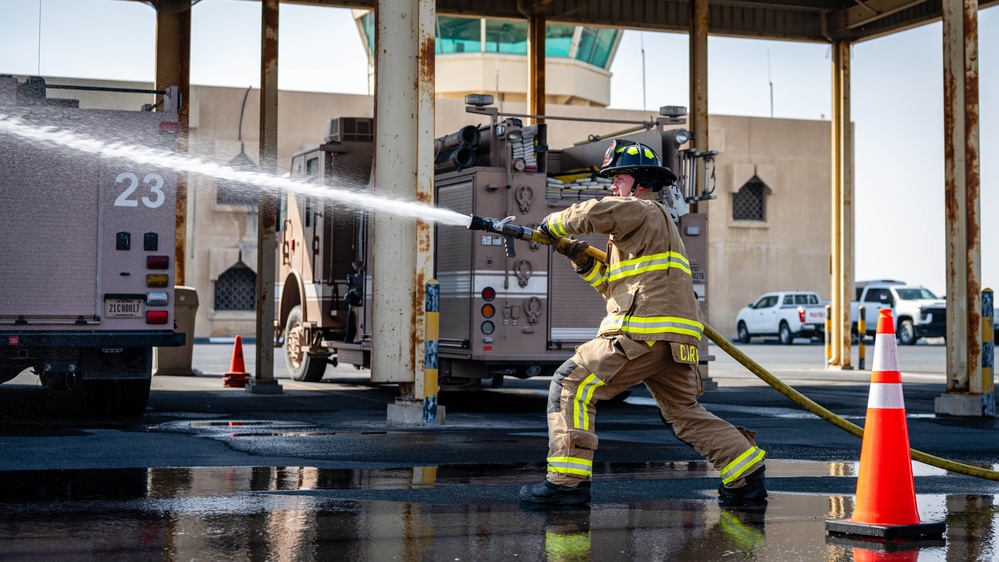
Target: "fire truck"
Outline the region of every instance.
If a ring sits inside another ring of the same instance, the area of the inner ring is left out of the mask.
[[[523,115],[501,114],[485,95],[466,97],[467,112],[488,117],[488,125],[468,125],[435,141],[435,200],[437,206],[470,215],[513,218],[515,224],[536,227],[543,217],[579,201],[610,195],[610,180],[598,177],[596,167],[613,138],[626,138],[651,146],[680,179],[659,193],[680,229],[689,256],[697,294],[706,307],[706,214],[689,212],[689,204],[713,198],[714,152],[703,152],[687,147],[691,134],[684,128],[686,109],[667,105],[656,119],[638,123],[620,134],[595,137],[558,151],[548,148],[546,123],[525,124]],[[485,378],[498,387],[506,376],[522,378],[550,374],[572,354],[576,346],[594,337],[606,309],[601,296],[575,274],[565,258],[536,243],[517,242],[511,253],[501,235],[438,225],[435,234],[435,277],[440,286],[439,379],[442,390],[478,387]],[[371,334],[371,283],[373,264],[371,260],[372,221],[368,212],[328,200],[302,194],[283,194],[278,224],[278,298],[275,346],[283,346],[288,367],[295,380],[321,380],[328,364],[349,363],[359,369],[370,366]],[[373,118],[339,117],[328,122],[322,144],[294,153],[290,174],[296,180],[363,191],[372,190]],[[606,247],[606,235],[581,237],[597,248]],[[701,356],[707,358],[705,341]]]
[[[183,345],[184,333],[174,333],[174,282],[176,173],[159,166],[77,150],[17,135],[13,127],[37,132],[52,129],[87,141],[91,146],[140,145],[159,151],[175,151],[179,128],[177,87],[162,91],[161,111],[123,111],[79,108],[79,101],[46,96],[49,89],[74,87],[47,85],[42,78],[30,77],[22,83],[13,76],[0,76],[0,209],[4,209],[0,237],[0,382],[9,382],[25,372],[38,376],[42,385],[53,392],[69,393],[75,408],[94,414],[140,415],[146,408],[150,388],[152,347]],[[123,89],[76,87],[131,93]]]

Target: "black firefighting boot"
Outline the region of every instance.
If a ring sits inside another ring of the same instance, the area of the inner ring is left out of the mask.
[[[742,486],[735,488],[728,488],[723,484],[718,487],[719,496],[719,503],[723,506],[740,506],[763,505],[767,503],[767,494],[765,474],[765,467],[764,466],[745,477],[746,483]]]
[[[542,483],[531,485],[526,485],[521,488],[519,496],[521,502],[538,504],[561,505],[584,505],[591,502],[590,481],[581,482],[577,487],[562,486],[552,483],[546,479]]]

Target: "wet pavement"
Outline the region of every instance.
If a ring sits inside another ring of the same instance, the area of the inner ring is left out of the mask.
[[[711,376],[723,386],[701,401],[719,416],[759,432],[759,445],[768,451],[767,476],[770,499],[766,509],[721,508],[717,501],[718,475],[695,452],[673,438],[658,419],[648,394],[638,389],[623,403],[600,403],[598,418],[600,445],[594,465],[593,504],[588,510],[526,511],[515,498],[519,487],[544,477],[546,380],[508,381],[504,388],[441,396],[447,410],[446,425],[421,429],[387,425],[384,408],[395,399],[394,388],[363,385],[364,372],[338,369],[320,383],[301,383],[281,378],[283,396],[261,396],[222,386],[217,354],[227,358],[228,347],[208,346],[195,355],[205,374],[195,377],[156,377],[148,411],[142,419],[93,420],[68,416],[28,416],[49,408],[33,387],[0,390],[0,559],[5,560],[689,560],[997,560],[998,483],[953,474],[915,462],[913,471],[921,520],[947,522],[943,539],[887,546],[826,535],[825,521],[852,515],[861,441],[808,414],[749,375],[718,361]],[[900,349],[921,360],[918,367],[902,368],[912,447],[946,458],[995,469],[999,460],[995,421],[933,417],[931,400],[943,390],[932,374],[943,348]],[[821,356],[821,346],[750,346],[745,351],[822,405],[862,424],[870,374],[795,367]]]

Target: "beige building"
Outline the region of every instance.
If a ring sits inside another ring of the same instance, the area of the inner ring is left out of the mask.
[[[717,151],[715,200],[707,202],[709,242],[708,273],[709,323],[725,335],[734,336],[736,312],[763,292],[777,290],[811,290],[829,298],[830,180],[829,122],[715,115],[710,117],[712,149]],[[248,193],[225,188],[212,178],[193,174],[189,179],[186,284],[196,288],[200,301],[194,334],[197,338],[251,335],[255,332],[254,291],[256,265],[257,215]],[[248,158],[250,164],[258,161],[259,91],[219,87],[191,86],[189,152],[193,156],[224,164]],[[293,152],[321,143],[326,122],[337,116],[372,117],[374,100],[370,96],[284,91],[279,95],[279,170],[289,170]],[[605,135],[621,129],[622,125],[550,120],[547,138],[552,149],[567,147],[594,134]],[[49,94],[80,99],[82,107],[134,109],[149,101],[145,95],[52,90]],[[480,116],[465,113],[462,100],[437,98],[436,133],[442,136],[470,123],[486,123]],[[549,115],[573,117],[648,120],[649,112],[576,105],[548,105]],[[48,78],[52,84],[95,85],[94,81]],[[502,110],[521,114],[526,110],[522,102],[505,102]],[[150,88],[148,83],[99,83],[128,88]],[[246,106],[242,124],[242,146],[246,156],[240,157],[240,116],[245,96]]]

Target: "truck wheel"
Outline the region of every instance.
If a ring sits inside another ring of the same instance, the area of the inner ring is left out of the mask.
[[[779,339],[782,344],[786,345],[790,345],[793,343],[794,337],[791,332],[787,323],[782,321],[779,328]]]
[[[917,338],[913,323],[908,319],[904,319],[899,322],[898,331],[898,338],[900,344],[907,345],[915,345],[918,338]]]
[[[739,322],[737,327],[738,337],[738,341],[742,343],[749,343],[751,339],[751,336],[744,322]]]
[[[299,381],[317,382],[322,379],[326,368],[326,362],[325,357],[306,353],[302,348],[309,343],[305,339],[305,333],[302,323],[302,311],[301,306],[296,306],[290,311],[285,328],[285,356],[287,367],[293,379]]]

